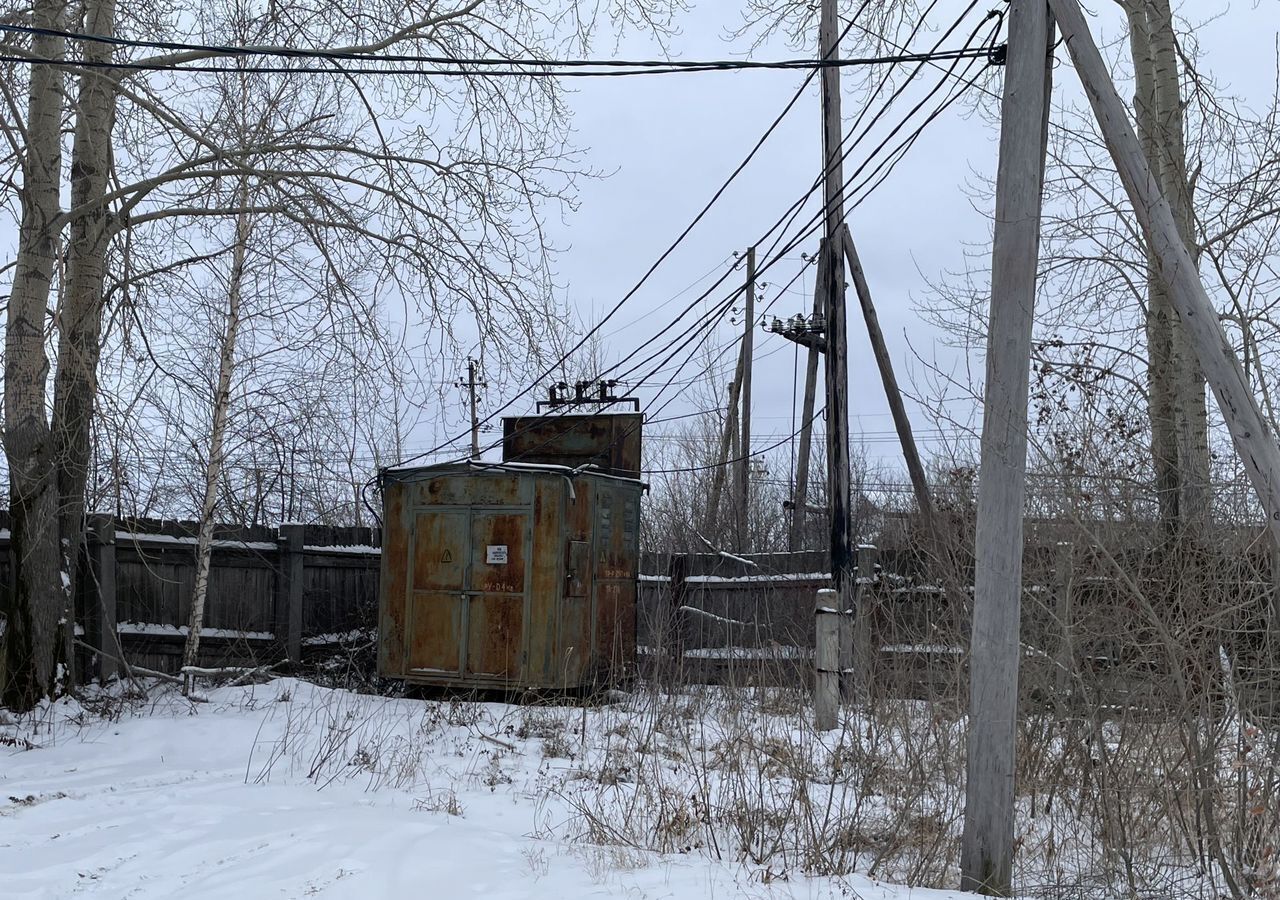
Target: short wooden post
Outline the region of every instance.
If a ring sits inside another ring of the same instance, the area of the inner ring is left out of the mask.
[[[681,610],[687,603],[687,580],[690,560],[688,554],[672,554],[668,564],[669,592],[669,604],[660,620],[662,648],[658,663],[666,669],[666,674],[673,679],[683,670],[684,640],[684,617]]]
[[[113,516],[95,514],[90,516],[90,535],[89,546],[91,571],[94,582],[87,590],[88,604],[86,619],[86,642],[97,652],[92,672],[102,683],[120,674],[120,652],[117,629],[116,564],[116,524]]]
[[[833,589],[820,589],[817,593],[815,616],[815,660],[814,723],[817,730],[828,731],[836,728],[840,697],[839,682],[839,639],[840,621],[843,617],[839,608],[839,593]]]
[[[304,561],[304,542],[305,526],[300,524],[280,525],[278,538],[280,577],[276,600],[276,638],[283,646],[290,662],[296,666],[301,660],[305,576]]]

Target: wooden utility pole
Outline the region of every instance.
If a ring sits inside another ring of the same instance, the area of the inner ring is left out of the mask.
[[[471,421],[471,459],[480,459],[479,438],[479,426],[477,388],[482,388],[488,385],[483,382],[478,382],[476,376],[476,363],[474,359],[468,357],[468,377],[465,383],[460,382],[458,386],[465,386],[469,392],[470,415]]]
[[[827,454],[830,521],[830,546],[833,586],[838,593],[841,611],[848,609],[848,584],[853,563],[851,541],[848,395],[845,286],[840,230],[844,220],[840,85],[839,67],[829,66],[822,69],[822,92],[825,222],[827,286],[825,317],[827,345],[826,362],[827,408]],[[821,58],[830,62],[839,59],[836,0],[821,0],[820,43]]]
[[[749,521],[748,512],[750,501],[751,428],[752,371],[755,321],[756,267],[756,250],[753,246],[747,249],[745,293],[745,316],[742,354],[743,362],[740,403],[741,407],[741,432],[740,451],[737,461],[737,474],[738,488],[736,500],[736,512],[738,552],[749,551]]]
[[[880,374],[915,496],[927,532],[940,544],[940,536],[935,533],[935,517],[924,468],[921,461],[885,340],[852,236],[846,222],[841,231],[843,251],[850,270],[873,352]]]
[[[961,859],[962,889],[1007,897],[1012,887],[1015,755],[1025,485],[1030,354],[1035,297],[1050,90],[1050,43],[1052,25],[1045,0],[1013,0],[1009,12],[1008,58],[1001,111],[1001,132],[996,189],[991,298],[976,529],[974,604],[970,653],[970,704],[965,815]]]
[[[738,401],[744,375],[745,359],[745,345],[740,350],[734,377],[729,386],[729,394],[725,426],[721,438],[716,466],[712,472],[712,483],[707,512],[707,526],[713,525],[718,513],[732,444],[739,440],[738,421]]]
[[[1050,0],[1070,55],[1098,121],[1103,136],[1156,261],[1165,284],[1214,395],[1237,452],[1266,513],[1272,536],[1280,540],[1280,448],[1270,430],[1201,280],[1196,263],[1181,236],[1172,209],[1162,193],[1159,180],[1151,170],[1076,0]]]
[[[794,551],[807,549],[801,546],[804,540],[808,496],[809,472],[812,442],[812,426],[814,417],[818,369],[821,354],[815,346],[809,345],[807,354],[805,391],[802,409],[801,429],[794,489],[791,525],[789,537],[789,550]],[[827,290],[826,286],[827,266],[825,260],[827,244],[823,240],[819,249],[813,311],[815,316],[821,316],[825,307]]]

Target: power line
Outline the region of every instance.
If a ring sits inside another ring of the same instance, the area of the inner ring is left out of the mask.
[[[683,289],[674,294],[666,300],[647,311],[639,317],[600,337],[605,338],[614,337],[623,331],[649,318],[656,313],[687,294],[708,278],[717,270],[728,263],[730,258],[726,255],[725,259],[718,262]]]
[[[748,155],[697,216],[668,249],[650,268],[635,287],[614,306],[605,317],[592,328],[574,347],[569,349],[553,366],[536,381],[531,383],[511,399],[488,416],[483,424],[490,422],[522,397],[534,389],[541,380],[561,365],[575,352],[596,334],[603,326],[638,289],[699,222],[756,153],[768,137],[799,99],[805,89],[816,73],[816,70],[812,70],[791,100],[770,126]],[[643,343],[620,361],[604,371],[601,375],[615,371],[639,353],[683,319],[701,302],[721,285],[733,270],[727,271],[678,315],[652,339]],[[680,340],[686,335],[680,346],[659,365],[659,369],[677,354],[681,348],[688,345],[694,338],[698,330],[707,330],[743,290],[740,286],[727,298],[710,311],[703,319],[684,329],[675,340]],[[758,270],[761,275],[781,259],[817,228],[822,219],[822,211],[809,220],[802,232],[789,242]],[[890,135],[872,150],[872,154],[846,182],[842,189],[846,189],[866,168],[905,124],[905,120],[893,130]],[[780,217],[778,221],[766,231],[764,237],[755,243],[761,243],[781,225],[790,214],[794,221],[794,215],[816,188],[811,187],[804,197]],[[924,121],[906,143],[907,149],[914,142],[914,138],[948,106],[949,102],[944,104]],[[846,149],[843,155],[847,156],[867,134],[869,130],[882,117],[885,110],[881,110],[867,126],[867,130]],[[945,40],[972,11],[976,4],[976,0],[946,32],[940,40]],[[987,58],[988,62],[992,62],[992,47],[974,49],[971,59]],[[624,376],[629,374],[661,354],[664,350],[658,350],[624,372]],[[908,120],[938,91],[936,87],[906,115]],[[460,439],[456,437],[435,448],[432,452],[446,447]],[[969,37],[969,45],[973,42],[982,26],[980,24]],[[692,353],[677,369],[677,373],[685,367],[692,357]],[[890,99],[889,105],[901,94],[901,87]],[[669,387],[675,375],[663,387],[658,396]],[[771,253],[779,244],[781,234],[770,249]],[[917,76],[923,67],[917,66],[911,77]],[[900,147],[895,149],[894,154],[904,152],[904,148]],[[859,11],[859,15],[868,4],[865,0]],[[847,34],[850,26],[846,26],[841,35]],[[993,29],[991,41],[994,46],[995,33]],[[644,383],[650,375],[641,379],[639,383]],[[672,341],[665,346],[669,347],[676,342]],[[669,399],[662,409],[671,402]],[[406,461],[422,457],[414,457]]]
[[[666,469],[644,469],[642,474],[685,474],[711,470],[766,454],[790,441],[794,434],[798,434],[801,429],[760,450],[751,451],[732,459],[727,460],[722,463],[716,463],[707,465]],[[806,425],[811,423],[821,417],[825,412],[825,406],[814,413]]]
[[[864,191],[863,196],[857,203],[864,201],[874,189],[885,180],[894,167],[905,155],[926,127],[932,122],[955,101],[963,90],[951,95],[918,126],[914,129],[913,133],[900,144],[892,150],[888,158],[880,163],[862,183],[858,189]],[[850,177],[842,187],[842,193],[875,161],[876,157],[889,143],[915,114],[926,105],[937,92],[946,86],[946,80],[942,78],[907,114],[903,121],[890,131],[887,137],[876,146],[868,157]],[[821,224],[822,213],[821,211],[810,219],[802,232],[775,255],[758,271],[762,273],[776,263],[810,233]],[[868,131],[864,131],[842,154],[842,158],[847,157],[879,120],[892,102],[901,94],[901,87],[891,98],[885,108],[876,114],[868,125]],[[663,334],[692,310],[699,302],[719,285],[728,275],[727,271],[718,281],[684,311],[656,335],[655,339]],[[813,193],[813,187],[798,204],[794,206],[786,213],[766,232],[765,237],[775,230],[790,213],[797,212],[807,197]],[[717,316],[721,315],[728,306],[741,292],[744,288],[738,288],[723,302],[714,311]],[[605,371],[607,373],[615,370],[650,344],[652,340],[643,344],[621,361],[615,364]],[[684,330],[681,334],[688,334],[701,328],[706,328],[713,323],[714,319],[694,323],[691,327]],[[941,39],[945,39],[976,6],[976,0],[968,8],[958,21],[951,26]],[[651,354],[635,366],[623,373],[623,377],[665,351],[659,350]],[[980,23],[973,31],[969,38],[970,44],[975,39],[982,27]],[[989,40],[994,44],[994,39],[999,27],[998,21]],[[686,359],[678,369],[683,369],[690,359]],[[776,248],[781,237],[774,241],[772,249]],[[912,75],[913,79],[922,67],[917,67],[916,71]],[[974,84],[976,78],[969,81],[966,86]],[[787,289],[795,281],[794,277],[788,284]],[[664,389],[672,383],[670,379]],[[662,409],[672,401],[668,400]],[[841,143],[848,142],[846,137]],[[699,344],[705,343],[705,338]],[[675,355],[673,352],[668,358]],[[987,16],[988,20],[993,16]],[[690,341],[686,340],[685,345]]]
[[[677,392],[654,411],[655,415],[661,413],[690,385],[696,382],[697,378],[689,378]],[[707,340],[708,334],[690,354],[675,372],[674,378],[693,359],[695,354]],[[713,358],[712,362],[718,362],[730,348],[737,345],[737,341],[726,343]],[[782,296],[780,292],[761,311],[760,316],[765,317]],[[801,277],[810,264],[806,261],[786,285],[788,287]],[[774,350],[757,357],[757,360],[765,358],[778,351]],[[669,379],[663,390],[671,385],[673,380]],[[661,396],[662,390],[655,396],[654,403]],[[780,260],[784,257],[777,257],[775,262]]]
[[[411,54],[377,54],[346,50],[323,50],[265,46],[261,47],[144,40],[0,23],[0,32],[104,44],[129,49],[150,49],[240,59],[259,57],[298,60],[322,60],[334,65],[310,66],[219,64],[153,60],[131,62],[69,60],[10,55],[0,57],[0,62],[55,65],[61,67],[137,71],[158,71],[257,74],[448,75],[491,77],[616,77],[639,75],[752,70],[800,70],[812,72],[827,68],[899,64],[973,57],[978,51],[969,48],[921,53],[904,53],[832,60],[801,58],[777,60],[637,60],[518,57],[475,57]],[[364,64],[358,67],[335,65],[346,61]],[[386,65],[412,63],[410,67],[391,68]]]
[[[533,390],[597,334],[640,289],[701,221],[747,166],[797,103],[815,76],[817,70],[810,70],[792,97],[773,120],[740,163],[734,169],[692,220],[641,277],[637,283],[572,347],[536,379],[480,422],[482,426],[488,424]],[[426,453],[404,459],[397,464],[402,465],[444,449],[466,435],[460,435],[449,439]],[[696,300],[695,305],[712,292],[727,277],[727,273],[723,276]],[[865,10],[872,0],[865,0],[854,14],[855,18]],[[840,37],[846,36],[851,25],[847,25]]]
[[[641,385],[653,378],[656,373],[660,371],[686,346],[694,340],[699,329],[705,329],[706,333],[681,364],[675,368],[671,375],[658,390],[653,399],[655,403],[672,385],[683,370],[695,357],[697,352],[710,336],[710,329],[723,314],[724,310],[735,294],[722,304],[717,314],[700,323],[696,323],[692,328],[686,329],[685,333],[689,335],[680,345],[675,347],[656,367],[641,378],[637,384]],[[637,430],[645,425],[648,417],[643,417],[607,445],[611,448],[629,437]],[[659,414],[694,380],[690,379],[670,398],[654,411]],[[531,452],[546,446],[555,438],[549,438],[536,447],[524,451],[520,456],[526,456]],[[805,261],[802,267],[786,286],[788,287],[795,282],[809,265],[809,261]],[[781,297],[780,293],[766,308],[765,313]],[[772,261],[779,262],[787,257],[780,255]],[[650,354],[649,361],[658,354]],[[665,349],[674,345],[667,344]],[[535,427],[532,423],[528,428]],[[526,428],[516,433],[522,433]]]
[[[640,283],[611,309],[609,313],[586,334],[574,347],[569,349],[553,367],[536,381],[527,386],[510,400],[492,413],[486,418],[485,424],[491,421],[514,403],[534,389],[540,381],[553,371],[596,334],[603,326],[618,310],[639,288],[658,266],[663,262],[704,216],[759,149],[768,137],[803,94],[804,90],[815,75],[817,70],[812,70],[793,97],[745,159],[732,174],[693,221],[642,278]],[[759,270],[761,274],[778,261],[785,254],[789,252],[817,227],[821,220],[821,212],[812,218],[803,232],[791,241]],[[657,335],[655,339],[669,330],[675,323],[680,321],[719,286],[729,275],[731,271],[726,271],[722,276],[697,298]],[[743,290],[739,287],[701,323],[697,323],[681,332],[682,336],[700,328],[705,328],[712,315],[722,315],[724,311],[737,295]],[[846,183],[844,189],[871,163],[875,156],[901,128],[905,122],[896,127],[893,132],[872,151],[872,155]],[[797,212],[807,198],[816,189],[811,187],[804,197],[778,220],[772,227],[765,232],[765,237],[755,243],[760,243],[776,230],[791,213]],[[993,54],[993,47],[980,48],[970,48],[970,58],[975,59],[986,58],[989,63],[994,63]],[[650,340],[641,345],[624,359],[605,370],[605,374],[616,370],[654,341]],[[977,0],[974,0],[956,22],[948,29],[940,40],[945,40],[972,11],[976,5]],[[662,351],[658,351],[627,371],[628,374],[651,360]],[[916,129],[916,135],[942,111],[938,110]],[[854,17],[861,14],[869,4],[869,0],[865,0]],[[970,46],[981,28],[980,24],[969,37]],[[861,137],[845,151],[846,157],[862,139]],[[908,114],[908,119],[921,108],[923,102],[912,109]],[[440,449],[460,439],[456,437],[434,449]],[[868,131],[883,114],[883,110],[872,121],[868,126]],[[845,27],[840,36],[841,39],[847,34],[852,24]],[[924,66],[917,66],[911,77],[915,77]],[[772,243],[771,251],[776,248],[781,236]],[[993,29],[991,41],[994,47],[995,33]],[[901,88],[890,100],[890,102],[900,94]],[[681,369],[688,363],[687,359],[680,367]],[[868,133],[864,131],[863,138]],[[675,355],[671,354],[668,359]],[[686,340],[685,345],[690,342]]]
[[[902,84],[897,87],[853,141],[849,143],[871,107],[864,108],[847,134],[842,137],[840,143],[842,150],[838,157],[830,161],[829,166],[843,165],[876,125],[889,111],[911,83],[925,69],[923,64],[915,67]],[[877,146],[873,148],[867,158],[841,186],[836,196],[846,197],[853,182],[918,111],[944,86],[946,77],[954,77],[955,63],[948,69],[944,69],[944,78],[920,101],[916,104]],[[823,185],[828,169],[826,165],[807,191],[788,211],[783,218],[789,217],[783,231],[790,227],[814,193]],[[976,8],[980,0],[972,0],[963,12],[939,37],[935,48],[950,37]],[[1003,20],[999,19],[992,30],[988,46],[983,50],[989,65],[995,65],[999,47],[994,41]],[[971,46],[988,20],[999,17],[999,13],[988,14],[971,32],[965,46]],[[915,129],[914,138],[950,104],[945,103]],[[825,218],[826,203],[809,221],[814,227]],[[846,215],[867,198],[863,198],[845,208]],[[887,74],[872,94],[878,94],[887,81]],[[913,36],[923,25],[923,18],[912,32]],[[778,245],[779,237],[769,247],[769,253]],[[851,20],[846,26],[845,33],[855,24]],[[926,14],[936,6],[936,2],[931,4]]]

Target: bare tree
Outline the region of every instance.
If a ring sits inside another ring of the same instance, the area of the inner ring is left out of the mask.
[[[22,709],[54,689],[58,621],[67,623],[83,532],[84,497],[91,458],[90,426],[100,362],[108,275],[130,270],[137,290],[146,274],[173,274],[187,264],[152,239],[163,223],[270,213],[287,219],[310,236],[317,266],[350,291],[397,299],[427,327],[446,334],[457,315],[472,317],[502,357],[512,346],[532,346],[548,322],[552,285],[540,223],[544,206],[569,201],[573,174],[581,169],[567,145],[566,112],[553,79],[387,75],[364,84],[335,65],[333,75],[296,75],[310,115],[282,123],[258,144],[232,147],[217,133],[199,128],[207,88],[223,74],[180,72],[181,64],[217,60],[218,50],[125,54],[106,42],[75,41],[77,58],[107,64],[126,55],[140,67],[127,71],[87,67],[78,70],[75,104],[64,103],[59,68],[37,62],[32,66],[25,116],[10,103],[4,128],[22,161],[21,244],[13,271],[6,360],[6,447],[13,493],[16,592],[5,637],[4,701]],[[258,9],[249,24],[258,44],[371,53],[399,50],[466,58],[503,55],[543,57],[585,45],[604,20],[664,30],[673,5],[662,0],[587,10],[567,0],[554,8],[516,2],[497,12],[477,2],[396,4],[380,0],[351,15]],[[147,6],[118,11],[111,0],[85,0],[82,22],[67,21],[62,4],[36,3],[29,23],[51,31],[72,26],[105,37],[196,27],[191,37],[223,43],[238,13],[235,5],[203,4],[198,15],[170,21]],[[238,176],[254,179],[264,187],[242,207],[215,208],[203,202],[211,183]],[[55,325],[58,351],[52,421],[45,410],[48,364],[45,342],[46,308],[55,285],[63,295]],[[24,52],[38,60],[61,59],[64,41],[40,35]],[[59,134],[64,119],[73,120],[72,166],[62,167]],[[161,257],[126,263],[123,254],[149,244]],[[368,272],[368,260],[377,262],[366,281],[344,279],[349,269]],[[57,198],[67,178],[73,205],[61,211]]]
[[[228,275],[225,323],[219,346],[217,382],[214,396],[203,485],[204,490],[199,515],[199,528],[196,555],[196,568],[187,639],[184,651],[184,667],[196,667],[208,588],[213,535],[221,475],[225,459],[225,445],[232,386],[236,363],[237,338],[241,322],[241,302],[244,285],[245,260],[252,235],[250,213],[242,212],[237,215],[230,271]],[[236,191],[236,206],[248,207],[250,190],[246,179],[242,177]],[[189,675],[184,681],[184,692],[191,690],[192,680]]]
[[[70,603],[70,586],[61,579],[68,566],[59,543],[57,486],[51,476],[56,464],[54,441],[44,405],[49,362],[45,347],[47,311],[58,263],[63,76],[55,65],[37,65],[30,72],[26,114],[22,129],[9,128],[10,141],[21,140],[22,197],[18,246],[8,307],[5,352],[5,449],[9,462],[12,538],[15,549],[12,596],[7,608],[0,690],[0,704],[24,710],[58,687],[56,664],[69,659],[70,629],[63,626]],[[33,3],[31,22],[36,27],[55,30],[64,26],[64,4],[51,0]],[[63,41],[43,35],[32,39],[32,53],[43,59],[61,59]]]
[[[1148,247],[1146,316],[1149,414],[1152,433],[1152,452],[1162,517],[1168,530],[1202,534],[1208,523],[1211,506],[1208,495],[1209,463],[1205,378],[1159,274],[1158,266]],[[1195,232],[1193,186],[1187,171],[1187,153],[1179,61],[1173,15],[1169,0],[1118,0],[1128,17],[1130,54],[1135,76],[1134,113],[1145,156],[1173,210],[1182,238],[1197,260],[1199,247]]]
[[[1148,258],[1147,250],[1089,112],[1068,104],[1054,111],[1046,188],[1040,298],[1037,309],[1033,395],[1041,404],[1031,426],[1045,434],[1074,415],[1090,409],[1108,421],[1093,433],[1132,446],[1132,431],[1147,436],[1145,460],[1126,452],[1127,477],[1150,484],[1150,500],[1168,535],[1194,538],[1208,522],[1215,503],[1209,487],[1214,461],[1203,381]],[[1218,283],[1217,300],[1234,314],[1223,319],[1229,331],[1242,320],[1269,329],[1249,308],[1257,305],[1250,284],[1268,284],[1270,237],[1277,211],[1262,188],[1273,165],[1275,104],[1257,116],[1214,84],[1209,73],[1195,66],[1197,51],[1192,27],[1181,27],[1172,37],[1169,4],[1134,0],[1132,19],[1147,30],[1111,48],[1122,70],[1134,71],[1135,115],[1154,172],[1160,173],[1194,255],[1203,255]],[[936,282],[922,313],[956,337],[956,344],[979,352],[985,341],[985,317],[976,303],[988,277],[975,246],[971,270]],[[1255,384],[1265,385],[1268,376],[1254,359],[1248,374]],[[989,186],[979,183],[973,188],[976,203],[990,202]],[[1169,59],[1169,41],[1174,40],[1175,59]]]

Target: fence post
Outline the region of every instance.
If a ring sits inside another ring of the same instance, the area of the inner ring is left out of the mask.
[[[686,579],[689,573],[690,560],[689,555],[674,553],[669,558],[668,568],[669,588],[669,607],[660,618],[662,630],[662,645],[658,663],[665,668],[672,679],[683,669],[684,617],[681,608],[686,605],[688,588]]]
[[[90,570],[95,583],[87,586],[86,633],[86,642],[97,652],[92,672],[102,682],[120,674],[121,662],[117,659],[122,655],[117,632],[116,564],[115,519],[112,515],[92,514],[89,518],[89,538]]]
[[[839,647],[840,622],[844,617],[838,607],[839,595],[835,589],[818,589],[815,612],[815,658],[814,725],[818,731],[829,731],[836,727],[840,696]]]
[[[1270,569],[1271,591],[1266,608],[1266,653],[1263,663],[1271,674],[1268,682],[1269,696],[1275,697],[1280,695],[1276,690],[1278,684],[1277,675],[1280,670],[1280,540],[1272,536],[1270,543]],[[1273,699],[1272,708],[1280,710]]]
[[[1073,690],[1072,676],[1075,671],[1075,658],[1073,634],[1073,583],[1074,547],[1071,542],[1058,542],[1056,546],[1056,567],[1054,588],[1056,596],[1055,611],[1060,629],[1060,640],[1055,669],[1055,696],[1060,703],[1065,702]]]
[[[875,546],[861,545],[856,550],[855,574],[852,606],[842,618],[848,631],[848,662],[842,661],[842,667],[847,674],[842,681],[842,691],[846,701],[864,705],[871,702],[876,655],[872,639],[872,611],[874,603],[873,589],[878,551]]]
[[[279,562],[281,577],[276,599],[276,639],[283,644],[288,659],[295,667],[301,660],[304,589],[304,540],[305,526],[301,524],[284,524],[279,527]]]

